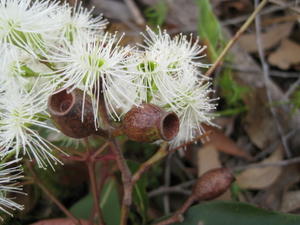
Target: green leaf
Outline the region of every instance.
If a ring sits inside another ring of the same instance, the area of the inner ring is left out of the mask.
[[[217,59],[218,54],[223,47],[224,43],[224,40],[220,24],[213,11],[211,4],[209,0],[196,0],[199,9],[198,28],[198,34],[199,34],[202,41],[207,45],[208,45],[208,51],[211,61],[215,61],[216,57]]]
[[[133,192],[133,201],[135,205],[136,205],[141,216],[142,216],[143,222],[142,224],[146,224],[147,218],[148,205],[149,205],[147,193],[146,188],[147,184],[147,180],[145,176],[142,176],[141,179],[138,180],[134,187]],[[139,167],[139,163],[132,161],[128,161],[128,163],[130,170],[134,173]]]
[[[101,193],[100,204],[103,213],[104,221],[106,221],[106,225],[115,225],[120,223],[120,213],[121,209],[119,196],[117,188],[117,184],[115,180],[111,179],[110,181],[105,184],[103,189]]]
[[[120,218],[120,204],[116,181],[112,178],[106,182],[102,190],[101,194],[100,203],[100,207],[101,207],[104,219],[105,220],[107,225],[114,225],[119,224]],[[73,205],[70,209],[71,213],[72,213],[77,217],[83,219],[89,219],[92,211],[93,205],[93,198],[91,194],[92,193],[90,193]]]
[[[240,106],[242,107],[230,108],[220,111],[218,111],[214,114],[217,116],[228,116],[237,115],[247,111],[249,109],[245,106]]]
[[[70,208],[70,212],[75,216],[82,219],[89,219],[90,215],[92,211],[93,203],[93,198],[91,194],[89,194],[87,195],[81,199]]]
[[[293,105],[293,110],[291,111],[296,112],[297,109],[300,109],[300,89],[296,91],[295,91],[293,95],[292,96],[291,101],[294,106]]]
[[[161,0],[159,1],[151,7],[147,8],[144,12],[145,15],[148,23],[154,26],[161,26],[164,22],[166,18],[168,11],[167,3],[163,0]]]
[[[249,204],[236,202],[216,201],[201,203],[190,208],[184,216],[184,222],[180,223],[176,223],[172,225],[197,225],[201,224],[208,225],[300,225],[300,216],[269,211],[264,209],[258,208]]]
[[[222,97],[224,97],[228,106],[232,107],[236,107],[239,106],[245,96],[249,91],[250,89],[237,83],[233,78],[231,74],[231,73],[224,71],[224,73],[220,77],[218,81],[219,85],[221,89],[221,93]]]

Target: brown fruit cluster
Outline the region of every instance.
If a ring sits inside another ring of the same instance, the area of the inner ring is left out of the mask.
[[[97,129],[95,128],[94,117],[91,99],[87,94],[85,97],[80,89],[75,89],[70,92],[66,89],[55,91],[55,94],[51,95],[48,100],[48,109],[56,127],[66,135],[75,138],[82,138],[87,137],[93,134],[97,134]],[[151,104],[146,104],[144,103],[137,107],[134,107],[126,113],[119,128],[123,134],[126,134],[130,140],[141,142],[153,142],[160,139],[168,141],[172,140],[178,133],[179,129],[179,117],[173,112],[167,112],[155,105]]]

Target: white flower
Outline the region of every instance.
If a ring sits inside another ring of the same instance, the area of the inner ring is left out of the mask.
[[[17,203],[15,203],[13,198],[8,197],[8,194],[13,193],[23,193],[22,188],[18,185],[17,180],[23,177],[21,174],[23,170],[21,165],[15,166],[14,164],[18,163],[20,161],[18,160],[14,160],[9,162],[4,163],[0,163],[0,211],[4,212],[10,215],[11,216],[13,216],[11,212],[9,211],[13,211],[17,209],[19,210],[23,210],[23,206]]]
[[[177,114],[180,120],[180,127],[179,132],[175,139],[170,142],[174,147],[186,142],[190,141],[197,137],[201,135],[205,132],[201,124],[203,123],[208,124],[214,126],[214,125],[211,121],[214,117],[212,113],[216,108],[216,104],[214,102],[218,99],[210,99],[209,95],[214,91],[210,87],[210,82],[206,82],[201,84],[200,83],[194,86],[187,86],[186,84],[181,86],[181,91],[178,92],[178,96],[173,99],[173,104],[167,106],[167,110],[173,111]]]
[[[167,65],[165,65],[165,70],[169,70],[170,72],[183,71],[187,69],[190,70],[191,68],[198,72],[191,74],[183,73],[185,79],[189,79],[193,78],[196,79],[200,77],[208,79],[201,74],[201,68],[208,68],[209,64],[205,64],[199,61],[201,59],[205,56],[204,52],[207,46],[199,46],[199,39],[193,40],[192,34],[189,39],[189,41],[187,36],[182,34],[177,35],[173,38],[165,31],[167,30],[162,31],[158,28],[158,33],[156,33],[148,27],[146,29],[146,34],[142,34],[144,38],[145,45],[139,45],[143,48],[147,55],[151,54],[161,59],[160,56],[161,55],[166,59],[162,61],[156,61],[157,64],[163,63]]]
[[[110,86],[109,91],[110,95],[114,97],[110,98],[109,104],[107,107],[110,115],[117,115],[116,117],[119,119],[126,113],[135,105],[138,105],[143,102],[141,102],[139,96],[137,95],[139,86],[137,84],[133,83],[125,82],[121,80],[116,80],[114,84]],[[123,96],[126,95],[126,97]]]
[[[178,86],[182,82],[188,83],[191,86],[198,82],[199,78],[208,79],[201,74],[200,68],[204,67],[206,68],[209,66],[198,61],[205,55],[201,55],[206,48],[198,45],[198,39],[192,44],[192,37],[188,41],[186,36],[181,34],[176,36],[172,39],[164,30],[163,32],[159,29],[157,34],[149,28],[147,28],[147,34],[143,34],[145,41],[145,45],[139,45],[143,48],[144,52],[140,54],[135,81],[140,88],[138,94],[142,100],[142,101],[155,103],[157,99],[162,97],[168,104],[172,104],[172,99],[178,95]]]
[[[72,8],[67,2],[57,10],[57,12],[52,16],[54,21],[55,20],[62,26],[58,31],[58,35],[62,36],[59,39],[67,38],[70,42],[74,39],[78,33],[89,32],[93,31],[98,33],[103,31],[108,23],[107,20],[103,19],[102,15],[97,16],[93,18],[92,11],[82,7],[82,3],[81,1]]]
[[[7,43],[0,45],[0,85],[5,87],[7,89],[13,88],[26,89],[30,88],[36,79],[38,77],[45,74],[50,74],[52,71],[44,65],[42,64],[35,58],[27,52],[11,44]]]
[[[28,79],[24,78],[22,75],[23,71],[22,70],[22,66],[23,66],[20,59],[21,53],[22,50],[12,45],[8,44],[3,44],[1,45],[0,46],[0,83],[2,87],[10,88],[23,87],[28,83]]]
[[[51,61],[58,64],[58,72],[62,79],[58,79],[58,83],[64,83],[62,87],[72,87],[70,91],[74,88],[81,88],[84,92],[92,97],[92,99],[94,114],[98,116],[99,100],[101,89],[105,99],[105,101],[110,113],[113,118],[119,118],[118,114],[114,112],[114,108],[113,103],[118,105],[119,109],[129,102],[134,103],[132,99],[126,95],[126,91],[122,86],[122,82],[125,84],[130,84],[132,79],[130,74],[128,72],[130,67],[133,67],[131,57],[132,48],[128,47],[121,47],[119,43],[121,39],[117,39],[116,35],[111,35],[107,33],[101,38],[89,33],[83,33],[71,43],[66,40],[64,47],[57,48],[51,57]],[[97,116],[96,116],[95,123],[96,127],[98,127],[99,123]],[[119,97],[127,99],[126,103],[121,99]],[[117,84],[120,88],[115,88]]]
[[[49,38],[52,34],[52,32],[57,30],[60,25],[56,23],[56,21],[51,19],[50,16],[52,14],[57,10],[58,6],[58,2],[54,1],[46,0],[39,1],[23,0],[0,0],[0,43],[10,43],[15,45],[35,55],[39,54],[44,53],[45,47],[43,44],[44,42],[44,38]]]
[[[0,148],[1,146],[0,156],[3,157],[10,153],[15,153],[15,158],[20,158],[20,155],[28,155],[30,159],[35,159],[39,167],[46,168],[48,164],[53,168],[52,163],[60,162],[56,157],[51,154],[52,150],[57,148],[48,141],[39,135],[37,128],[43,128],[56,131],[57,130],[48,125],[44,121],[47,117],[44,113],[47,106],[47,97],[49,90],[44,86],[43,90],[38,91],[35,89],[30,93],[13,89],[0,93]]]
[[[147,52],[139,52],[135,58],[137,65],[132,72],[135,76],[134,83],[137,87],[137,90],[140,101],[145,102],[150,102],[154,100],[158,94],[166,97],[170,95],[174,98],[174,93],[176,89],[176,85],[173,85],[175,80],[177,79],[176,76],[178,73],[178,71],[169,68],[168,66],[170,62],[167,57],[163,54],[157,54],[157,52],[151,52],[153,51]]]

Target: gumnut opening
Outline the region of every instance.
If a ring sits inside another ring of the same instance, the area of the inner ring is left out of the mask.
[[[94,115],[91,100],[89,96],[87,95],[84,96],[83,92],[79,89],[74,89],[70,93],[68,89],[62,89],[57,91],[49,97],[48,102],[48,110],[53,120],[55,125],[61,132],[70,137],[77,138],[83,138],[91,135],[96,132],[94,120]],[[82,108],[84,103],[84,109]]]
[[[129,139],[140,142],[151,142],[162,139],[168,141],[172,140],[178,133],[179,129],[179,119],[177,115],[173,112],[167,112],[162,109],[156,105],[144,103],[137,107],[134,107],[126,113],[122,122],[122,126],[123,132],[127,135]]]
[[[225,192],[230,186],[235,179],[233,175],[229,169],[227,168],[217,168],[219,169],[214,169],[207,172],[202,175],[197,181],[194,187],[193,192],[193,196],[198,200],[210,200],[216,198]]]

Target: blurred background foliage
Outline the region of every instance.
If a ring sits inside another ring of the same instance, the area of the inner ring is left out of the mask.
[[[213,85],[216,92],[213,97],[220,97],[216,122],[221,129],[207,128],[215,133],[207,142],[190,145],[186,151],[180,151],[154,166],[134,187],[134,205],[130,214],[130,225],[146,225],[176,210],[191,193],[191,187],[197,177],[212,168],[224,166],[232,168],[236,175],[237,181],[233,184],[231,189],[215,201],[196,205],[188,211],[185,222],[179,224],[197,225],[201,224],[214,225],[239,224],[243,225],[254,224],[274,225],[279,224],[300,224],[299,216],[282,213],[298,213],[300,208],[300,186],[299,165],[290,160],[298,161],[300,143],[298,137],[300,121],[300,60],[298,56],[300,51],[299,8],[296,1],[276,1],[283,4],[277,4],[271,1],[262,12],[262,26],[264,49],[270,69],[268,83],[264,80],[256,45],[256,33],[254,25],[250,27],[214,74]],[[132,10],[139,10],[146,24],[155,28],[160,25],[174,35],[178,33],[193,33],[193,40],[198,34],[201,44],[207,46],[205,63],[212,64],[233,35],[255,8],[252,0],[235,1],[221,0],[187,0],[170,1],[158,0],[136,0],[134,9],[127,6],[126,1],[116,0],[86,0],[82,3],[88,7],[95,7],[94,14],[102,13],[110,19],[109,31],[127,32],[122,44],[132,44],[140,41],[139,32],[144,30],[132,14]],[[85,166],[78,162],[71,162],[66,159],[63,167],[57,166],[55,171],[35,170],[39,178],[47,188],[69,208],[72,213],[80,218],[89,219],[92,211],[92,198],[89,192],[88,177]],[[120,218],[120,207],[121,191],[120,176],[113,161],[104,157],[97,167],[97,176],[101,190],[100,205],[108,225],[117,225]],[[39,220],[64,216],[58,209],[41,191],[35,184],[29,181],[24,181],[28,196],[17,196],[19,202],[25,204],[25,211],[19,213],[13,218],[5,217],[3,224],[12,225],[29,224]],[[132,142],[121,136],[120,140],[131,170],[135,171],[139,165],[155,153],[159,145]],[[84,151],[83,143],[63,137],[53,137],[53,141],[70,153]],[[92,147],[98,149],[104,141],[91,136]],[[272,167],[259,166],[270,162],[276,165]],[[293,42],[297,47],[288,47],[285,42]],[[272,97],[271,103],[267,96],[268,91]],[[262,208],[278,211],[272,213]],[[286,151],[292,152],[288,159]],[[275,110],[275,115],[271,113],[271,108]],[[286,146],[280,144],[284,139]],[[283,132],[278,132],[278,125]],[[291,61],[289,55],[295,56]]]

